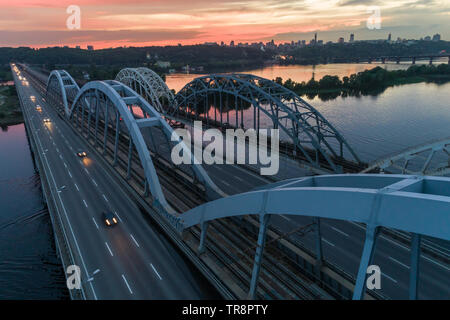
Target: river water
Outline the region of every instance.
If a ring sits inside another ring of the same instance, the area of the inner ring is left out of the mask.
[[[68,295],[60,262],[57,257],[54,243],[50,218],[43,202],[39,177],[35,172],[28,143],[23,125],[16,125],[0,131],[0,299],[68,299]],[[371,161],[396,151],[432,140],[450,136],[450,83],[440,85],[428,83],[419,83],[389,88],[382,93],[374,96],[348,97],[339,97],[333,100],[323,101],[318,97],[310,99],[302,97],[317,109],[340,131],[363,161]],[[271,79],[281,76],[284,80],[291,78],[295,81],[307,81],[313,76],[318,79],[327,74],[344,76],[374,67],[375,64],[336,64],[332,65],[306,66],[274,66],[245,72]],[[167,75],[167,83],[170,89],[178,90],[198,75],[184,74]],[[410,64],[385,64],[388,69],[407,68]]]

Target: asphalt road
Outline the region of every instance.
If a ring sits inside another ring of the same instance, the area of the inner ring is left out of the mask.
[[[43,152],[44,164],[50,174],[50,182],[58,191],[58,204],[76,260],[81,268],[83,285],[88,299],[218,299],[219,295],[199,273],[172,245],[158,230],[151,226],[132,200],[125,195],[115,181],[101,166],[84,142],[76,136],[68,126],[31,86],[22,86],[20,90],[24,98],[24,106],[27,116],[27,120],[35,134],[39,152]],[[114,211],[119,219],[118,225],[112,228],[104,224],[101,213],[106,210]],[[80,149],[87,152],[88,156],[82,160],[75,154]],[[38,103],[42,108],[41,113],[35,109]],[[36,97],[35,103],[29,99],[32,95]],[[52,122],[44,123],[44,118],[49,118]],[[93,281],[86,281],[92,277]]]

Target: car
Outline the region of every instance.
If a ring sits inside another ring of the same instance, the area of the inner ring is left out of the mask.
[[[43,119],[44,123],[49,123],[52,121],[48,118],[45,118]]]
[[[110,211],[104,211],[103,213],[102,211],[102,216],[103,220],[106,225],[106,226],[110,227],[114,226],[118,224],[118,220],[114,214]]]
[[[35,96],[30,96],[31,101],[33,102],[37,101],[36,100]]]
[[[41,105],[40,107],[39,104],[36,108],[36,110],[40,112],[41,111],[42,111]]]
[[[78,150],[77,152],[77,156],[83,158],[87,156],[87,153],[86,152],[82,150]]]

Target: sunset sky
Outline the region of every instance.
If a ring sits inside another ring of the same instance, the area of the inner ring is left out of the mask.
[[[350,33],[355,33],[355,39],[375,39],[386,38],[391,31],[394,40],[398,37],[407,38],[419,38],[439,32],[444,40],[450,40],[450,0],[397,0],[393,1],[359,0],[163,0],[29,0],[0,0],[0,46],[20,46],[43,47],[56,45],[85,46],[89,43],[97,48],[124,46],[168,45],[180,43],[191,44],[213,41],[217,42],[234,40],[240,42],[269,41],[273,39],[277,42],[305,39],[310,40],[316,30],[319,35],[319,39],[336,41],[342,35],[347,41]],[[69,5],[78,5],[81,9],[81,28],[77,30],[69,30],[66,26],[66,21],[69,16],[66,10]],[[371,14],[366,11],[372,6],[378,6],[381,10],[381,30],[369,30],[366,26],[366,21]]]

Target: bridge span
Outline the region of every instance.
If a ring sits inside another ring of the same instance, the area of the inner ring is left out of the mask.
[[[82,248],[93,256],[102,251],[98,258],[101,263],[118,256],[136,272],[135,277],[121,272],[120,265],[116,267],[123,289],[145,298],[155,297],[144,289],[154,284],[147,277],[154,277],[161,286],[161,295],[178,292],[177,287],[161,283],[161,278],[183,283],[199,296],[215,291],[201,282],[204,276],[224,298],[320,299],[365,298],[449,298],[448,255],[445,246],[428,245],[426,237],[436,237],[448,242],[448,230],[430,230],[449,219],[448,215],[437,215],[437,220],[430,221],[429,231],[408,228],[409,221],[395,215],[386,218],[389,223],[368,224],[373,220],[350,218],[319,205],[334,205],[326,191],[349,194],[348,202],[336,195],[337,202],[352,204],[352,195],[374,195],[378,202],[384,203],[383,195],[402,185],[395,193],[407,192],[427,196],[440,205],[448,206],[448,194],[436,191],[429,179],[417,178],[416,183],[399,182],[414,180],[410,177],[379,176],[331,177],[299,179],[266,186],[270,181],[238,166],[178,167],[171,164],[167,153],[170,148],[167,133],[172,130],[161,117],[150,95],[169,100],[163,93],[151,91],[141,96],[139,90],[114,81],[89,82],[81,89],[65,71],[54,71],[48,79],[24,66],[19,67],[32,86],[23,86],[15,74],[16,84],[25,114],[29,136],[48,136],[48,145],[34,151],[42,163],[53,151],[53,141],[58,147],[49,167],[62,166],[56,175],[60,179],[76,173],[86,197],[92,200],[77,198],[78,193],[56,185],[49,189],[57,208],[67,201],[79,202],[80,206],[69,210],[76,220],[77,234],[88,239],[98,237],[87,231],[95,225],[95,212],[112,203],[123,220],[118,233],[123,241],[112,242],[114,235],[101,231],[100,245],[94,249]],[[191,277],[189,262],[176,278],[168,265],[183,258],[170,258],[156,250],[148,267],[147,256],[134,264],[134,254],[140,254],[140,250],[152,252],[152,232],[162,245],[174,244],[201,272],[202,277]],[[384,284],[382,290],[365,292],[361,285],[365,278],[364,267],[370,261],[380,265]],[[267,194],[280,189],[286,190],[285,207],[277,207],[275,211],[266,210],[268,202],[252,202],[253,194]],[[354,202],[352,212],[361,204],[360,216],[378,218],[377,205],[367,197],[368,204]],[[313,187],[311,196],[289,193],[284,184],[293,184],[298,188],[303,183]],[[85,278],[94,280],[85,283],[84,298],[93,298],[85,292],[96,283],[103,270],[94,275],[92,268],[85,268]],[[290,213],[290,205],[302,210],[300,198],[313,201],[308,208],[318,207],[311,213]],[[405,240],[385,231],[392,228],[424,236]],[[74,150],[79,146],[88,151],[89,157],[80,163],[74,155]],[[330,163],[320,150],[315,150],[316,159],[324,159],[330,168],[337,157],[329,157]],[[322,118],[312,110],[292,116],[289,121],[306,116]],[[52,123],[42,124],[43,116],[35,108],[39,103]],[[314,136],[325,144],[320,127],[315,127]],[[153,227],[141,210],[154,220],[160,229]],[[236,79],[215,80],[223,85],[225,80],[232,84]],[[448,184],[447,178],[442,178],[442,187]],[[420,261],[419,278],[415,272]],[[245,95],[229,91],[239,98]],[[267,226],[266,217],[270,216],[271,224]],[[68,239],[69,248],[77,249]],[[29,95],[35,95],[36,102],[30,100]],[[274,101],[273,108],[283,108]],[[160,234],[164,231],[170,241]],[[380,179],[391,183],[380,184]],[[340,137],[336,131],[332,138]],[[242,86],[248,89],[255,84]]]

